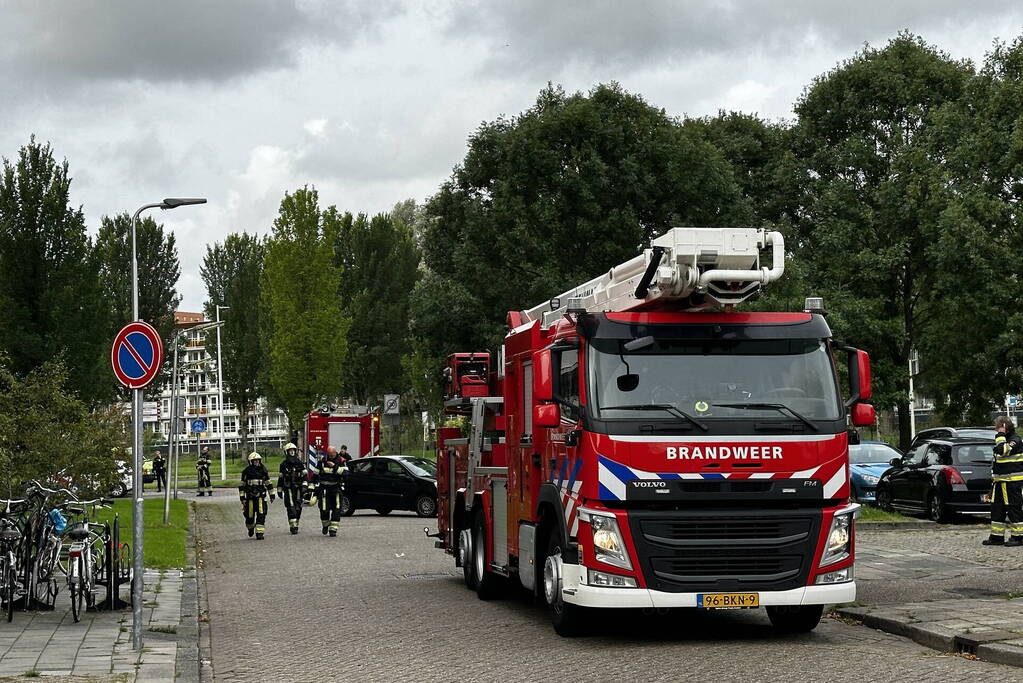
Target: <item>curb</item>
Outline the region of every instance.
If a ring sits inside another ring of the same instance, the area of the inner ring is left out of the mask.
[[[934,522],[927,521],[905,522],[865,521],[856,520],[855,525],[857,529],[867,531],[913,530],[932,530],[946,527],[952,525],[939,525]]]
[[[835,611],[841,616],[858,622],[864,626],[911,639],[918,644],[942,652],[972,655],[984,661],[1023,668],[1023,641],[1018,634],[1002,631],[979,634],[962,633],[935,623],[925,622],[911,622],[901,619],[872,613],[866,607],[840,607]]]

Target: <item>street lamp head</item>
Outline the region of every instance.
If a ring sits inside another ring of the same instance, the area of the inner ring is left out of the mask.
[[[181,206],[201,204],[205,204],[208,200],[205,198],[184,198],[179,197],[175,198],[166,198],[162,201],[161,206],[162,209],[173,209]]]

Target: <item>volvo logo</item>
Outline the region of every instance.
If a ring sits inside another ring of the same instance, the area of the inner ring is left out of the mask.
[[[630,483],[635,487],[640,488],[666,488],[668,485],[666,481],[640,480],[634,480]]]

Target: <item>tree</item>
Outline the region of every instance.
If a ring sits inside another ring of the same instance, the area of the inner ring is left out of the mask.
[[[339,291],[346,315],[352,321],[348,333],[348,355],[351,361],[345,364],[343,374],[345,392],[360,403],[366,403],[387,393],[400,391],[404,382],[401,360],[408,350],[407,336],[409,297],[417,278],[420,255],[414,240],[411,227],[402,220],[387,214],[380,214],[370,219],[364,213],[357,216],[346,214],[342,217],[336,253],[338,264],[345,270]]]
[[[86,496],[108,494],[119,477],[115,461],[119,457],[123,459],[127,423],[124,413],[113,408],[91,412],[68,385],[68,373],[61,361],[47,361],[24,374],[14,372],[6,358],[0,357],[0,489],[5,497],[18,494],[22,481],[30,479],[65,482],[79,487]]]
[[[138,260],[139,314],[142,319],[155,327],[164,341],[165,347],[169,347],[175,331],[174,314],[181,300],[175,288],[181,273],[174,233],[167,231],[150,216],[139,220],[136,235]],[[112,339],[117,330],[132,319],[131,262],[131,214],[122,213],[113,217],[103,216],[96,241],[95,250],[100,266],[100,277],[111,314],[111,326],[107,336]],[[114,382],[111,371],[110,383]]]
[[[339,292],[342,270],[334,261],[334,249],[340,229],[340,218],[334,206],[320,212],[316,189],[304,188],[292,193],[286,193],[275,221],[273,233],[266,247],[261,293],[264,310],[263,339],[269,356],[271,394],[286,411],[292,429],[297,428],[306,413],[320,402],[340,395],[349,319],[343,314]]]
[[[246,417],[261,393],[266,378],[265,369],[266,364],[260,337],[262,326],[261,286],[264,258],[264,242],[256,236],[243,233],[228,235],[224,242],[208,247],[200,272],[209,293],[205,306],[207,318],[216,318],[216,305],[226,306],[230,309],[222,318],[224,325],[221,331],[223,368],[222,373],[227,393],[236,405],[241,416],[240,427],[243,451],[248,452],[248,422]],[[216,354],[215,335],[211,335],[211,353]]]
[[[952,59],[916,37],[902,33],[882,49],[868,47],[832,71],[816,79],[796,105],[797,120],[793,135],[796,156],[801,163],[799,183],[805,193],[797,201],[795,238],[790,244],[832,312],[832,326],[840,337],[871,352],[875,367],[875,403],[898,407],[901,446],[907,447],[910,439],[907,366],[911,350],[923,338],[937,307],[947,305],[932,296],[938,271],[931,257],[948,244],[941,240],[941,214],[948,201],[942,189],[941,160],[932,156],[926,144],[928,128],[943,105],[959,100],[972,74],[971,64]]]
[[[417,350],[431,357],[433,366],[449,351],[495,349],[501,340],[507,310],[529,307],[632,257],[655,236],[676,225],[706,225],[745,224],[754,218],[748,201],[744,200],[727,161],[702,135],[614,84],[597,86],[587,94],[568,95],[552,86],[542,90],[534,106],[517,117],[482,124],[470,139],[466,157],[427,205],[422,242],[427,271],[413,294],[411,333],[429,347]]]
[[[99,266],[87,234],[82,210],[71,208],[69,194],[71,178],[67,161],[56,163],[50,146],[37,143],[34,138],[20,150],[15,163],[4,158],[0,186],[0,349],[7,354],[11,371],[24,374],[54,358],[63,357],[69,372],[68,386],[89,404],[109,398],[113,392],[109,362],[110,322],[99,279]]]

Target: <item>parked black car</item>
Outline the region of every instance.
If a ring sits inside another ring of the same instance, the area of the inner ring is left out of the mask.
[[[876,503],[883,509],[927,514],[929,518],[937,522],[949,522],[956,513],[971,514],[989,514],[993,440],[958,438],[928,441],[920,444],[901,459],[893,458],[890,469],[881,476],[876,488]]]
[[[994,427],[934,427],[917,432],[906,452],[911,452],[922,443],[937,440],[946,440],[960,438],[980,439],[994,441],[996,434]]]
[[[344,494],[341,503],[342,514],[346,516],[353,514],[358,509],[372,509],[382,515],[388,514],[393,510],[412,510],[422,517],[436,516],[437,504],[436,466],[433,461],[419,457],[398,455],[359,458],[349,462]]]

